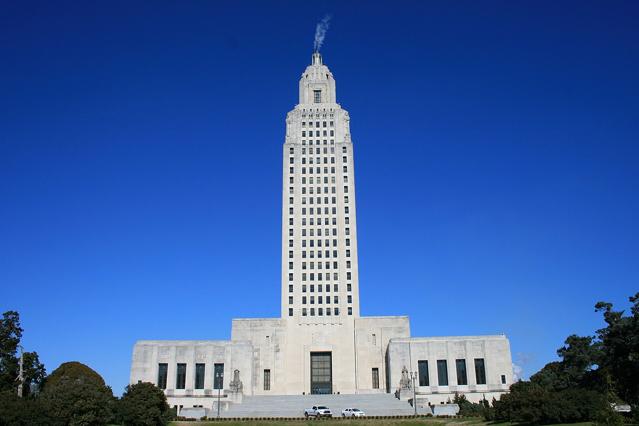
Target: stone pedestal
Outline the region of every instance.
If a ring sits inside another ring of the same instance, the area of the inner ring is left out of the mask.
[[[230,402],[236,404],[242,403],[243,399],[243,393],[241,392],[231,391],[227,391],[226,393],[225,391],[226,397],[226,399]]]

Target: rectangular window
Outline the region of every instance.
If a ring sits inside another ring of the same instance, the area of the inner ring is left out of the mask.
[[[196,366],[195,385],[195,389],[204,389],[205,368],[205,364],[201,363],[197,363]]]
[[[502,384],[506,384],[506,377],[505,375],[501,375],[501,382]]]
[[[164,363],[160,363],[158,366],[158,375],[157,386],[161,389],[166,389],[167,385],[168,364]]]
[[[186,364],[184,363],[179,363],[177,364],[176,385],[176,389],[185,389],[186,371]]]
[[[314,103],[321,103],[321,90],[314,90]],[[319,121],[318,123],[318,128],[319,126]]]
[[[429,386],[429,378],[428,361],[426,360],[420,360],[419,359],[418,364],[419,386]]]
[[[375,389],[379,389],[379,369],[377,368],[372,368],[372,388]]]
[[[474,362],[475,367],[476,383],[481,385],[486,384],[486,379],[485,364],[484,359],[475,359]]]
[[[265,391],[269,391],[270,389],[270,369],[265,369],[264,372],[264,389]]]
[[[214,366],[214,385],[213,389],[223,389],[224,377],[224,364],[222,363],[215,363]]]
[[[458,359],[457,358],[456,363],[457,385],[466,385],[468,384],[467,379],[466,360],[464,359]]]
[[[293,308],[289,308],[288,312],[289,314],[289,316],[293,316]]]
[[[437,360],[438,380],[438,385],[441,386],[448,386],[448,382],[447,361],[445,360]]]

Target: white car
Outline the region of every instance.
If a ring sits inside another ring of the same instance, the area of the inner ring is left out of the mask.
[[[361,410],[357,408],[347,408],[343,410],[342,411],[342,417],[364,417],[365,413]]]
[[[332,414],[329,408],[325,406],[314,406],[310,409],[305,409],[304,414],[305,417],[314,417],[318,418],[323,417],[332,417]]]

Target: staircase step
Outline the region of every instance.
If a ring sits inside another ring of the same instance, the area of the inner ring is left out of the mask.
[[[414,409],[405,401],[400,401],[390,394],[358,394],[356,395],[288,395],[266,396],[245,396],[242,404],[232,404],[228,410],[221,413],[221,417],[303,417],[305,409],[317,405],[322,405],[330,408],[334,417],[339,417],[344,408],[359,408],[369,416],[379,416],[410,415],[414,414]],[[419,414],[430,412],[420,408]]]

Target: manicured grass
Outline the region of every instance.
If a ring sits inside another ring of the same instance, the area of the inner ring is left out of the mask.
[[[449,423],[453,423],[460,426],[464,424],[476,426],[477,425],[486,425],[481,419],[443,419],[420,418],[416,419],[366,419],[344,420],[340,419],[302,420],[254,420],[232,421],[194,422],[172,422],[170,426],[214,426],[249,426],[333,426],[384,426],[388,425],[409,426],[444,426]]]
[[[192,422],[183,422],[178,421],[169,423],[172,426],[218,426],[224,425],[231,426],[325,426],[392,426],[396,425],[401,426],[445,426],[449,425],[456,426],[513,426],[514,424],[508,422],[502,423],[488,423],[479,418],[455,418],[445,419],[420,418],[416,419],[361,419],[351,420],[333,419],[311,420],[254,420],[232,421]],[[570,424],[570,426],[594,426],[591,422]],[[546,426],[563,426],[562,425],[548,425]]]

